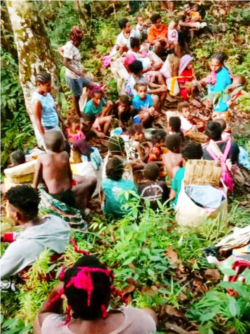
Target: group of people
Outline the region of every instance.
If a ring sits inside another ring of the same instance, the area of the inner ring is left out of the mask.
[[[233,177],[233,171],[224,162],[229,159],[234,167],[239,163],[240,150],[231,133],[229,118],[229,106],[243,93],[246,80],[244,76],[231,74],[225,64],[225,54],[219,51],[213,55],[210,62],[211,74],[198,81],[195,75],[192,56],[183,54],[182,35],[194,37],[197,30],[204,28],[204,8],[196,4],[185,3],[183,18],[171,21],[168,26],[163,23],[160,14],[151,15],[151,25],[147,24],[141,14],[136,16],[137,24],[133,30],[127,17],[119,21],[120,33],[111,54],[117,54],[128,73],[123,92],[116,101],[108,100],[102,87],[88,79],[82,69],[79,47],[85,32],[77,27],[73,27],[69,35],[70,39],[59,51],[63,58],[63,63],[66,68],[66,81],[73,95],[75,115],[63,121],[56,109],[56,103],[51,94],[51,75],[44,70],[36,75],[36,88],[32,96],[32,111],[31,118],[38,144],[45,151],[38,156],[33,186],[21,185],[9,189],[6,193],[9,216],[25,230],[15,237],[11,232],[3,236],[4,241],[12,242],[1,259],[1,283],[19,273],[34,262],[37,256],[47,247],[59,255],[64,252],[69,240],[70,231],[69,224],[62,219],[51,214],[42,218],[38,216],[40,198],[37,190],[42,182],[46,193],[56,201],[66,205],[66,209],[73,208],[79,211],[82,218],[86,219],[87,212],[97,184],[97,177],[76,175],[72,171],[72,151],[77,152],[80,163],[91,162],[97,170],[102,168],[101,203],[104,215],[110,221],[124,217],[130,211],[129,204],[133,195],[140,196],[142,207],[148,206],[152,210],[159,210],[159,202],[176,209],[186,170],[185,166],[189,160],[215,160],[223,163],[223,173]],[[35,333],[90,333],[101,329],[106,333],[149,333],[156,330],[156,316],[150,309],[140,310],[127,307],[118,312],[107,312],[111,293],[115,291],[112,273],[94,257],[86,255],[65,272],[61,282],[50,294],[35,322]],[[169,78],[172,86],[178,86],[179,97],[175,114],[167,118],[166,108],[171,88],[167,84]],[[19,151],[11,154],[12,165],[17,166],[25,163],[25,155]],[[105,138],[107,150],[103,160],[97,148],[92,146],[93,139],[102,145]],[[66,325],[62,327],[62,300],[65,296],[68,303]],[[79,101],[84,88],[88,88],[88,100],[81,111]],[[200,108],[199,120],[194,121],[190,115],[194,106]],[[233,190],[233,181],[224,179],[229,192]],[[211,110],[209,118],[202,114],[203,107]],[[200,99],[202,89],[206,91],[207,99]],[[214,144],[219,149],[220,154],[213,152]]]

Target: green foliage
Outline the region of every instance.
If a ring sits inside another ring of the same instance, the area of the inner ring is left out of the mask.
[[[200,324],[199,330],[202,334],[217,333],[225,333],[225,330],[234,328],[236,334],[245,334],[249,333],[250,327],[250,321],[249,317],[250,311],[250,270],[246,270],[244,275],[246,278],[246,283],[238,282],[221,282],[217,288],[208,292],[207,292],[201,300],[193,305],[191,309],[186,315],[192,321],[198,322]],[[223,289],[231,289],[239,294],[237,298],[231,296]]]
[[[1,333],[4,334],[31,334],[32,332],[32,325],[30,324],[26,326],[23,320],[18,318],[12,319],[4,320],[4,318],[1,314]]]

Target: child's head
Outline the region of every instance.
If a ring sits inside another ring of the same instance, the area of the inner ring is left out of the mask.
[[[189,3],[185,3],[183,7],[184,7],[184,11],[187,15],[191,10],[191,4]]]
[[[158,129],[153,133],[151,141],[153,144],[157,144],[161,146],[163,146],[165,143],[166,134],[165,130],[161,129]]]
[[[137,92],[140,97],[140,99],[144,100],[147,94],[147,84],[143,82],[137,82],[135,86],[135,88]]]
[[[203,154],[203,152],[201,144],[196,142],[188,142],[182,149],[181,151],[183,159],[187,161],[188,160],[199,160],[202,158]]]
[[[156,163],[152,162],[149,163],[148,162],[144,168],[144,176],[149,180],[154,181],[158,178],[160,173],[160,169]]]
[[[40,93],[44,94],[50,92],[51,90],[51,77],[50,73],[49,73],[45,71],[40,71],[36,76],[36,85],[38,88]]]
[[[226,123],[225,119],[219,118],[214,121],[217,123],[219,123],[222,129],[222,133],[226,128]]]
[[[123,107],[126,108],[131,106],[131,101],[128,95],[122,94],[124,95],[120,95],[119,97],[118,104]]]
[[[123,139],[119,136],[112,136],[108,141],[108,149],[110,153],[118,155],[123,155],[125,151],[125,143]]]
[[[19,150],[15,151],[10,154],[10,158],[11,164],[13,167],[25,163],[25,155],[23,151],[22,150]]]
[[[116,157],[112,157],[107,163],[106,168],[106,174],[108,178],[113,180],[115,181],[119,181],[122,177],[122,176],[124,169],[122,160]]]
[[[233,78],[233,80],[232,84],[236,85],[243,86],[246,84],[246,80],[245,76],[244,76],[240,74],[239,75],[235,75]]]
[[[168,135],[166,138],[165,145],[169,150],[175,153],[180,153],[182,141],[181,136],[176,134],[171,134],[173,135]]]
[[[140,38],[132,37],[131,37],[130,41],[130,45],[131,49],[135,52],[139,52],[141,44],[140,40],[138,39]]]
[[[181,126],[181,121],[179,117],[170,117],[169,122],[169,127],[168,125],[169,131],[176,132],[176,133],[180,132]]]
[[[127,18],[123,18],[121,19],[120,19],[118,23],[121,30],[122,30],[126,33],[130,33],[131,30],[131,26],[129,20]]]
[[[67,122],[68,126],[72,132],[76,132],[80,130],[80,118],[78,117],[72,117],[70,118],[69,118]]]
[[[91,128],[94,122],[96,117],[95,116],[94,114],[90,113],[85,114],[84,112],[83,116],[83,120],[82,124],[83,128],[83,131],[89,131]]]
[[[144,135],[143,128],[142,124],[134,124],[129,128],[128,133],[128,135],[133,139],[136,141],[139,141],[143,139]]]
[[[177,29],[178,23],[177,21],[172,20],[169,24],[169,26],[168,26],[170,30]]]
[[[94,90],[93,93],[93,98],[92,96],[93,103],[96,107],[100,105],[103,97],[103,92],[99,90]]]
[[[143,16],[139,14],[139,15],[136,16],[136,22],[140,25],[142,26],[144,24],[144,20]]]
[[[199,5],[195,3],[194,3],[192,7],[192,10],[196,12],[200,11],[199,10]]]
[[[81,44],[85,31],[76,26],[73,26],[70,31],[69,35],[68,35],[71,40],[74,46],[75,45],[77,47]]]
[[[161,15],[159,14],[153,14],[150,19],[152,23],[156,26],[157,29],[160,29],[162,25]]]
[[[131,64],[127,67],[129,67],[129,71],[134,74],[136,75],[140,75],[141,74],[143,70],[143,66],[141,61],[137,60],[135,61]]]
[[[64,139],[62,133],[59,131],[49,131],[44,133],[44,142],[47,150],[51,151],[55,153],[59,153],[63,151],[64,147]]]
[[[177,109],[180,114],[185,118],[188,118],[190,114],[190,106],[188,102],[181,102],[179,103],[178,104]]]
[[[207,123],[205,133],[209,138],[215,141],[221,140],[222,129],[220,124],[214,121],[211,121]]]

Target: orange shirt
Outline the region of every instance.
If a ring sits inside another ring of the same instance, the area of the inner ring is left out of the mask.
[[[166,38],[168,34],[168,26],[167,26],[164,24],[161,25],[163,26],[159,29],[156,29],[154,25],[151,26],[148,31],[148,40],[151,45],[153,45],[155,41],[156,40],[162,38]]]

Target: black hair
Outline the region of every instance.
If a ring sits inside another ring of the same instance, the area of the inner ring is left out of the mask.
[[[67,125],[70,126],[75,123],[79,123],[78,124],[80,123],[80,118],[77,116],[76,116],[69,118],[67,121]]]
[[[23,151],[22,150],[18,150],[13,152],[10,154],[10,160],[12,164],[17,166],[18,165],[22,164],[26,162],[25,159],[25,155]]]
[[[49,131],[44,133],[44,141],[46,148],[47,149],[53,152],[58,153],[62,151],[64,147],[64,139],[62,133],[59,131]]]
[[[88,292],[83,289],[78,289],[73,285],[67,286],[71,281],[78,273],[83,268],[91,268],[102,269],[106,270],[106,268],[96,257],[92,256],[82,256],[74,265],[74,266],[66,270],[65,275],[63,279],[64,283],[64,292],[67,298],[68,304],[71,308],[73,312],[73,318],[77,319],[88,320],[96,320],[102,316],[102,305],[105,305],[107,307],[110,299],[112,282],[110,277],[104,273],[97,270],[96,272],[90,272],[91,279],[93,287],[90,297],[90,303],[88,306]]]
[[[29,218],[33,218],[37,217],[38,213],[38,208],[40,200],[39,196],[38,191],[27,185],[21,185],[19,186],[13,187],[8,190],[5,195],[5,199],[8,200],[11,205],[18,209],[22,211],[27,219]]]
[[[135,37],[131,37],[130,40],[130,45],[131,49],[135,48],[136,46],[137,48],[140,47],[140,39]]]
[[[39,72],[36,76],[36,84],[40,84],[38,83],[44,84],[50,82],[51,82],[51,74],[45,71],[43,71]]]
[[[119,136],[114,136],[109,139],[107,145],[108,145],[108,149],[111,153],[122,154],[125,148],[125,143],[123,139]]]
[[[120,29],[122,29],[126,28],[126,26],[129,21],[127,18],[123,18],[119,20],[118,24]]]
[[[182,139],[180,135],[178,134],[170,134],[172,135],[168,135],[166,138],[165,144],[168,149],[173,152],[175,152],[177,148],[180,148],[182,141]]]
[[[166,131],[162,129],[157,129],[152,135],[151,142],[155,144],[160,142],[161,141],[165,140],[166,136]]]
[[[94,122],[96,118],[96,116],[94,114],[90,113],[84,113],[83,116],[84,120],[85,120],[91,123],[95,123]]]
[[[161,19],[161,15],[159,14],[153,14],[150,18],[151,21],[154,25],[156,23],[158,19]]]
[[[190,106],[191,105],[187,102],[186,101],[182,102],[179,102],[177,106],[177,110],[181,113],[183,108],[189,108]]]
[[[203,154],[203,152],[201,144],[196,142],[189,142],[183,147],[181,152],[184,159],[187,160],[199,160],[202,158]]]
[[[106,168],[106,173],[107,177],[115,181],[119,181],[122,177],[122,176],[124,169],[123,163],[122,160],[116,157],[112,157],[107,163]]]
[[[138,74],[143,71],[143,65],[141,61],[137,60],[135,61],[128,66],[130,72],[137,75]]]
[[[119,101],[124,104],[128,106],[132,105],[131,104],[131,101],[128,95],[123,94],[119,96]]]
[[[160,169],[158,165],[156,163],[152,162],[151,162],[147,164],[146,165],[144,168],[144,176],[148,179],[152,181],[154,181],[158,178],[160,173]]]
[[[221,139],[222,129],[220,124],[214,121],[211,121],[207,123],[205,133],[209,138],[216,141]]]
[[[217,119],[215,119],[215,122],[219,124],[220,124],[220,125],[222,129],[222,133],[226,128],[226,123],[225,119],[221,118]]]
[[[179,117],[170,117],[169,120],[169,126],[171,126],[171,128],[172,128],[174,132],[179,132],[181,128],[181,121]]]
[[[222,65],[224,65],[224,61],[227,60],[228,57],[227,56],[224,52],[216,52],[218,53],[214,53],[211,58],[211,59],[215,59],[219,60]]]
[[[104,94],[102,90],[93,90],[92,95],[92,96],[96,95],[100,94],[99,95],[103,96]]]
[[[134,135],[136,133],[143,133],[144,131],[143,132],[143,127],[141,123],[140,124],[136,124],[136,123],[132,125],[131,125],[129,129],[128,130],[128,134],[130,135]]]

